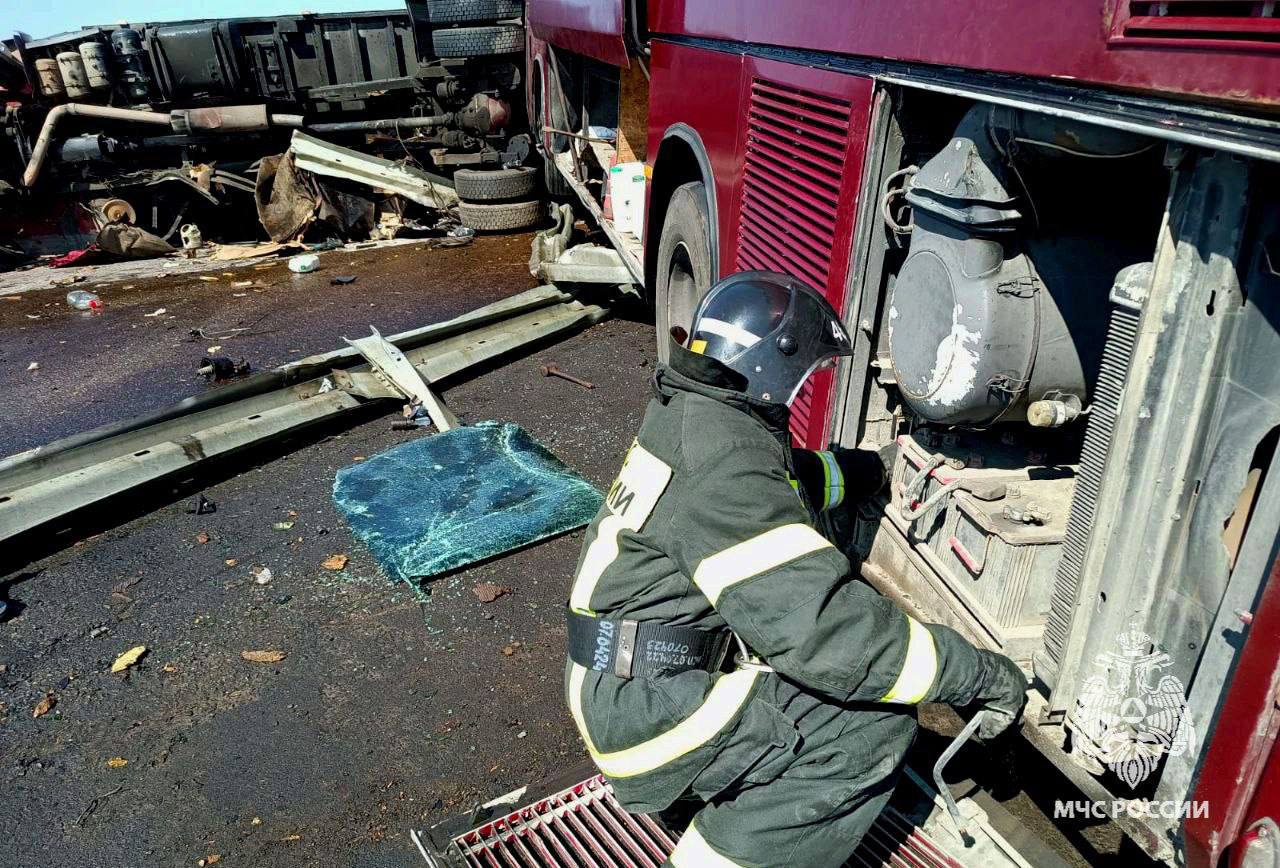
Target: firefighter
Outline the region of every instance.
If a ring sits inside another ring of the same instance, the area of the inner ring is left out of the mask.
[[[701,302],[689,327],[687,348],[673,335],[670,362],[655,371],[655,395],[606,501],[588,529],[569,600],[566,690],[570,711],[593,759],[630,812],[662,811],[688,795],[704,802],[670,857],[670,866],[833,866],[845,861],[889,798],[917,729],[915,705],[928,701],[986,708],[978,736],[989,739],[1016,721],[1025,701],[1026,679],[1012,660],[973,646],[948,627],[919,623],[851,574],[847,557],[818,531],[818,513],[872,494],[884,483],[885,471],[875,452],[806,452],[789,446],[789,406],[810,374],[852,351],[837,313],[822,296],[787,276],[746,271],[716,284]]]

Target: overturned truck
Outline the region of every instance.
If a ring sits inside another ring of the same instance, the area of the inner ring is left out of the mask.
[[[29,254],[73,246],[98,224],[126,218],[166,237],[200,211],[216,233],[226,203],[252,204],[258,159],[284,150],[294,129],[449,175],[459,168],[498,171],[523,164],[531,149],[523,124],[523,0],[410,0],[404,10],[94,26],[35,41],[18,33],[0,49],[0,94],[7,100],[0,131],[0,197],[9,201],[0,235],[16,239]]]

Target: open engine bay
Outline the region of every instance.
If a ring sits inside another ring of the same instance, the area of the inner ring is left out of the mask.
[[[834,433],[839,443],[877,448],[896,438],[899,448],[885,503],[863,508],[846,532],[865,578],[921,617],[953,626],[973,641],[1012,656],[1035,676],[1025,734],[1094,799],[1189,799],[1203,752],[1193,734],[1218,714],[1243,612],[1248,612],[1274,558],[1277,491],[1267,472],[1274,458],[1277,380],[1273,254],[1277,208],[1262,193],[1275,180],[1272,166],[1062,117],[904,88],[888,90],[877,114],[884,149],[866,168],[862,225],[875,227],[855,253],[864,282],[851,288],[849,326],[857,337]],[[1175,821],[1134,823],[1144,849],[1166,860],[1175,850]],[[1115,741],[1141,727],[1162,749],[1116,761]],[[1099,664],[1108,653],[1127,665],[1120,677]],[[1136,692],[1142,710],[1131,715],[1119,708]]]

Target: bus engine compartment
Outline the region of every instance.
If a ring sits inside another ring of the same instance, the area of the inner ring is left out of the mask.
[[[1261,495],[1274,454],[1276,414],[1248,412],[1240,385],[1256,395],[1275,395],[1275,373],[1264,370],[1277,316],[1266,288],[1274,286],[1275,208],[1249,193],[1275,181],[1272,167],[1075,119],[901,87],[879,119],[883,148],[864,176],[865,271],[852,295],[850,321],[864,346],[849,366],[838,440],[875,449],[895,439],[899,447],[885,504],[862,506],[848,531],[864,577],[919,617],[947,624],[978,643],[1010,655],[1035,675],[1026,733],[1095,798],[1190,798],[1203,754],[1192,729],[1208,726],[1219,711],[1240,628],[1236,605],[1248,609],[1272,561],[1274,505]],[[1179,849],[1174,821],[1146,825],[1144,849],[1165,860]],[[1140,699],[1142,713],[1127,721],[1108,710],[1128,694]],[[1146,737],[1161,749],[1117,751]],[[1102,661],[1142,661],[1106,671]]]

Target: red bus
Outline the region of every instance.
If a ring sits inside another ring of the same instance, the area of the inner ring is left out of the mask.
[[[1280,511],[1280,473],[1273,473],[1280,416],[1280,6],[1253,0],[1005,0],[814,3],[801,0],[528,0],[528,106],[550,186],[596,215],[654,311],[661,351],[668,326],[683,323],[713,280],[745,268],[788,272],[826,293],[857,340],[853,359],[807,385],[794,411],[793,437],[804,446],[902,444],[890,497],[833,531],[846,543],[865,579],[915,612],[1018,659],[1035,678],[1024,735],[1063,775],[1063,812],[1107,813],[1154,859],[1193,866],[1279,864],[1280,579],[1274,579]],[[638,176],[644,197],[639,218],[617,182]]]

